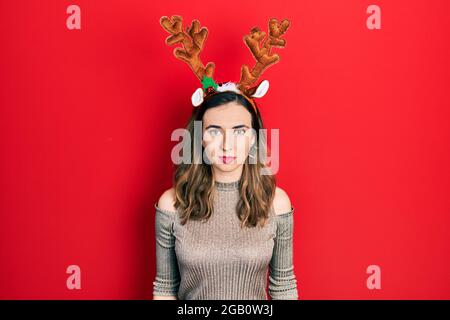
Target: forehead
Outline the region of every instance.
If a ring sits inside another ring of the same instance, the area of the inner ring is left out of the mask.
[[[203,123],[204,127],[211,125],[216,125],[220,126],[224,128],[230,128],[236,125],[244,124],[251,127],[251,114],[246,108],[241,105],[235,102],[231,102],[226,104],[212,108],[208,109],[205,113],[203,117]]]

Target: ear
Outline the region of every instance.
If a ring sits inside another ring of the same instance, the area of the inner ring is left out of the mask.
[[[198,88],[193,94],[191,98],[192,103],[194,107],[196,107],[200,105],[203,101],[203,90],[202,88]]]
[[[263,97],[267,92],[269,88],[269,81],[267,80],[263,80],[258,86],[255,93],[252,96],[252,97],[259,98]]]

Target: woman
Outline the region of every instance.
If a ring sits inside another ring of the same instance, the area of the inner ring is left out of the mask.
[[[182,16],[163,17],[159,20],[161,25],[170,35],[166,40],[167,45],[181,44],[173,52],[176,58],[187,63],[203,85],[195,91],[192,97],[192,104],[196,107],[188,124],[189,137],[183,150],[183,163],[177,166],[172,189],[164,191],[156,205],[156,250],[157,272],[153,287],[154,299],[215,299],[266,300],[267,272],[270,266],[269,281],[269,293],[272,299],[298,299],[296,281],[293,269],[293,209],[289,198],[283,190],[276,186],[274,177],[265,165],[265,145],[262,120],[254,99],[264,97],[270,85],[266,79],[254,86],[264,70],[279,61],[279,55],[270,53],[272,47],[283,48],[286,42],[282,37],[291,23],[287,20],[270,19],[268,36],[256,27],[243,39],[257,62],[254,67],[242,66],[240,83],[229,82],[218,84],[213,79],[214,63],[203,64],[199,56],[209,31],[196,20],[184,30]],[[201,137],[196,136],[197,123],[201,123]]]
[[[194,121],[202,121],[203,139],[202,143],[208,162],[184,164],[178,165],[174,178],[174,187],[164,192],[156,205],[157,273],[154,283],[154,299],[236,299],[245,300],[254,299],[267,300],[266,291],[267,272],[270,265],[269,282],[269,293],[272,299],[298,299],[296,280],[293,270],[292,242],[293,228],[293,210],[290,200],[285,191],[275,185],[274,175],[261,175],[261,170],[264,166],[254,150],[263,136],[258,133],[263,126],[260,114],[243,95],[230,91],[214,93],[194,110],[188,129],[194,138]],[[193,157],[202,156],[194,153]],[[191,146],[195,143],[192,137]],[[256,157],[256,161],[249,161]]]

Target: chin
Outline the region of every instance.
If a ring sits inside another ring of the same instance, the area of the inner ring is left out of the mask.
[[[218,169],[224,172],[231,172],[238,168],[238,167],[242,165],[242,164],[235,163],[227,164],[219,164],[217,163],[213,165]]]

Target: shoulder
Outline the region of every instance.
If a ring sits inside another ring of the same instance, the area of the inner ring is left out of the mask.
[[[176,210],[174,206],[176,197],[175,196],[175,191],[174,187],[169,189],[165,190],[160,197],[158,201],[157,206],[161,209],[167,211],[175,212]]]
[[[273,202],[274,212],[278,215],[292,211],[292,207],[290,199],[286,192],[282,189],[278,187],[276,187],[275,194]]]

